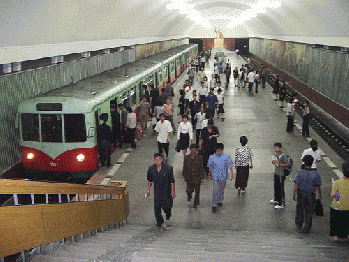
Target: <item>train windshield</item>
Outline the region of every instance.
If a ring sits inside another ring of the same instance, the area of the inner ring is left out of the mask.
[[[42,114],[40,115],[41,119],[41,124],[42,142],[61,142],[63,141],[62,132],[62,115],[60,114]]]
[[[65,138],[65,142],[69,143],[70,142],[85,142],[87,138],[86,138],[85,117],[83,114],[64,114],[64,122]]]
[[[25,141],[40,141],[39,128],[39,121],[38,114],[23,113],[21,116],[22,134],[22,139]]]

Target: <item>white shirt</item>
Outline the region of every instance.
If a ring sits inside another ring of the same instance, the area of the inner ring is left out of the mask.
[[[199,96],[202,95],[206,97],[208,94],[208,89],[205,87],[203,87],[201,86],[198,91]]]
[[[225,95],[224,94],[224,88],[222,86],[218,87],[218,86],[214,88],[214,93],[217,97],[218,93],[218,89],[220,88],[221,90],[221,94]]]
[[[286,111],[286,115],[294,115],[294,109],[293,104],[289,103],[287,105]]]
[[[205,75],[204,71],[199,71],[198,74],[198,80],[200,84],[203,80],[205,76]]]
[[[247,77],[248,77],[248,81],[249,83],[253,83],[255,80],[255,76],[254,72],[250,72]]]
[[[219,69],[217,65],[214,67],[214,74],[219,74]]]
[[[157,119],[160,119],[160,114],[165,112],[165,109],[163,105],[161,106],[157,106],[153,109],[155,109],[155,112]]]
[[[179,140],[180,138],[180,133],[189,133],[189,136],[192,141],[193,137],[193,130],[192,125],[191,123],[187,121],[186,123],[182,122],[181,121],[178,128],[177,137]]]
[[[221,91],[221,93],[216,95],[217,96],[218,104],[223,104],[224,102],[224,95]]]
[[[132,112],[133,113],[129,113],[127,116],[126,125],[128,128],[136,128],[136,114]]]
[[[157,141],[161,143],[167,143],[167,138],[169,141],[169,132],[172,132],[173,130],[170,121],[166,120],[165,119],[163,123],[160,121],[162,120],[158,121],[154,130],[157,132],[158,132]]]
[[[202,129],[208,126],[208,119],[204,119],[202,122]]]
[[[206,114],[206,113],[201,114],[201,112],[197,112],[199,113],[196,113],[195,118],[197,121],[196,125],[196,129],[203,129],[202,125],[204,120],[205,120]]]
[[[313,149],[312,148],[308,148],[303,151],[301,159],[306,155],[310,155],[312,156],[314,160],[311,168],[315,169],[316,167],[317,169],[317,163],[321,161],[321,155],[319,150],[313,151]]]
[[[191,92],[192,88],[186,87],[184,91],[185,91],[185,95],[184,98],[186,99],[190,99],[190,97],[192,90]]]
[[[201,62],[205,62],[205,56],[202,56],[201,58]]]
[[[214,88],[216,85],[216,81],[214,77],[210,82],[210,88]]]

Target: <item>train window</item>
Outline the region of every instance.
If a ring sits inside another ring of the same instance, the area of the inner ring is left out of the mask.
[[[64,114],[64,127],[65,141],[66,143],[77,142],[85,142],[87,138],[86,137],[85,116],[86,115],[80,114]]]
[[[41,126],[42,142],[62,142],[62,115],[60,114],[42,114],[41,117]]]
[[[132,102],[132,106],[134,106],[137,102],[137,100],[136,87],[134,87],[131,91]]]
[[[33,114],[23,113],[21,116],[22,135],[23,141],[35,141],[39,142],[40,141],[39,130],[39,121],[38,114]]]

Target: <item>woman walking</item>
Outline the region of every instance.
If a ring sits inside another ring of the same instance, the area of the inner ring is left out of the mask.
[[[183,114],[185,115],[182,116],[182,120],[179,125],[178,130],[177,137],[180,142],[180,148],[182,151],[183,156],[185,156],[187,151],[187,149],[189,146],[189,138],[191,143],[193,139],[193,130],[192,125],[189,121],[188,123],[188,115]]]
[[[235,186],[238,190],[239,195],[240,193],[244,194],[247,186],[249,175],[249,169],[253,169],[252,158],[253,154],[250,148],[246,147],[248,140],[246,136],[241,136],[240,139],[241,146],[235,149],[235,166],[237,173],[236,175]]]

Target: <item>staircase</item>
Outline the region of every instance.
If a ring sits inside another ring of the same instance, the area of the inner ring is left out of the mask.
[[[28,261],[35,262],[40,262],[44,261],[51,262],[106,262],[115,261],[150,262],[205,261],[289,261],[348,261],[349,249],[348,243],[331,243],[322,235],[305,235],[295,232],[263,231],[239,231],[229,230],[223,231],[212,228],[208,229],[192,229],[169,227],[165,232],[153,227],[129,225],[123,227],[99,233],[94,236],[59,246],[56,250],[42,255],[36,255]]]

